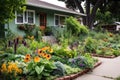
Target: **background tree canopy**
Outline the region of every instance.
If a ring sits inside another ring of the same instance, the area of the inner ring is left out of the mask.
[[[74,10],[78,9],[80,13],[86,14],[87,16],[86,17],[82,17],[83,19],[83,24],[86,25],[87,25],[91,30],[93,26],[95,21],[96,15],[97,10],[100,9],[101,14],[102,12],[106,13],[104,12],[109,11],[111,14],[117,16],[114,18],[118,18],[119,16],[120,10],[119,6],[120,8],[120,1],[108,0],[58,0],[61,1],[65,2],[66,6],[67,7]],[[85,10],[84,8],[81,4],[83,2],[85,2]]]
[[[24,9],[23,3],[24,4],[25,4],[25,0],[0,0],[0,24],[3,24],[8,22],[14,18],[15,18],[15,11],[20,11]]]

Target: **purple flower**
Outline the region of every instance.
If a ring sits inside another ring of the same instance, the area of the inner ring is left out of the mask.
[[[84,67],[84,63],[83,65],[81,62],[80,67]]]

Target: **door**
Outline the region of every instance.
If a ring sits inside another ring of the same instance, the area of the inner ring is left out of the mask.
[[[40,16],[40,29],[43,30],[46,28],[46,14],[45,13],[41,13]]]
[[[5,36],[4,24],[0,24],[0,38],[4,38]]]

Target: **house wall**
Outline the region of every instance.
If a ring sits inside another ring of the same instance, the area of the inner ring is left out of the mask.
[[[75,16],[72,14],[66,13],[58,11],[50,10],[37,7],[27,6],[27,9],[30,10],[35,10],[35,25],[38,26],[39,26],[40,23],[39,18],[40,13],[46,13],[47,15],[47,26],[54,26],[54,14],[58,14],[70,16]],[[17,35],[19,35],[24,36],[25,35],[24,31],[21,31],[17,29],[17,24],[15,24],[15,19],[9,23],[9,27],[11,30],[11,31]],[[4,26],[8,27],[7,25]]]

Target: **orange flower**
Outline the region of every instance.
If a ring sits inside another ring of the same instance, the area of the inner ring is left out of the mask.
[[[46,57],[47,60],[51,59],[51,55],[49,54],[47,54]]]
[[[29,62],[30,60],[29,56],[28,58],[27,56],[24,60],[24,62]]]
[[[45,57],[48,55],[45,53],[44,52],[42,56]]]
[[[49,49],[51,47],[43,47],[42,50],[44,51]]]
[[[40,57],[37,56],[34,58],[34,62],[39,62],[40,61]]]
[[[43,51],[40,49],[39,48],[37,52],[40,56],[41,55]]]
[[[26,54],[25,58],[30,58],[31,57],[30,54]]]

